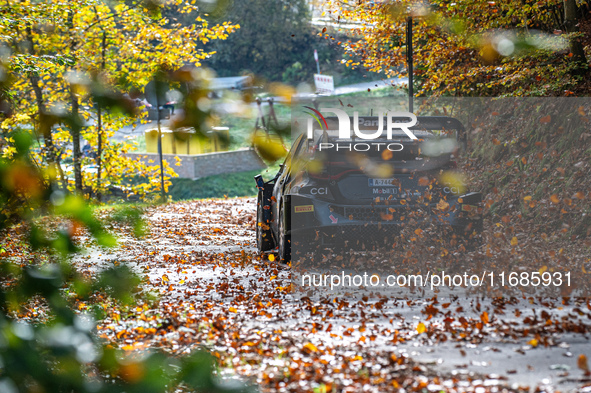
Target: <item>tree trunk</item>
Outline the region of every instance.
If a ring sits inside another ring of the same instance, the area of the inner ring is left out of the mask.
[[[46,108],[44,103],[42,90],[39,85],[39,77],[32,75],[28,78],[35,94],[35,100],[38,108],[39,120],[38,118],[39,124],[38,129],[40,133],[43,137],[45,146],[48,152],[52,152],[47,156],[49,162],[54,160],[50,160],[51,154],[54,150],[53,141],[51,131],[51,127],[44,127],[42,123],[43,123],[43,118],[46,113]]]
[[[72,120],[70,126],[70,132],[73,139],[73,160],[75,184],[76,191],[83,192],[81,166],[81,155],[80,138],[81,120],[79,114],[79,105],[78,98],[70,87],[70,94],[72,109]]]
[[[101,203],[102,195],[101,189],[102,165],[102,152],[103,148],[102,143],[102,112],[99,104],[97,111],[97,130],[98,136],[96,161],[97,163],[97,175],[96,196],[97,200]]]
[[[565,18],[565,28],[567,33],[574,33],[578,32],[577,19],[577,7],[576,0],[564,0]],[[587,61],[582,43],[581,43],[579,38],[570,38],[570,50],[573,55],[573,59],[578,65],[577,70],[580,72],[585,72],[587,67]]]
[[[82,180],[81,163],[80,133],[82,122],[82,120],[79,114],[79,105],[78,98],[75,93],[71,84],[69,89],[71,104],[71,110],[72,118],[70,124],[70,131],[73,141],[73,160],[75,183],[75,188],[80,194],[83,190]],[[71,32],[74,26],[73,22],[74,14],[72,8],[68,8],[68,15],[66,24]],[[70,50],[73,52],[78,42],[74,39],[70,44]]]
[[[53,122],[46,117],[47,115],[46,107],[44,102],[42,90],[39,85],[39,77],[35,75],[30,75],[29,80],[33,89],[38,110],[38,134],[42,135],[45,148],[45,158],[49,166],[54,166],[60,177],[63,189],[67,189],[67,186],[64,174],[60,164],[60,159],[58,150],[54,144],[52,136],[52,128]]]
[[[97,113],[97,136],[98,140],[97,145],[97,158],[96,156],[97,164],[97,192],[96,197],[99,202],[101,202],[102,196],[101,190],[102,162],[103,139],[102,138],[102,110],[100,104],[98,104]],[[103,30],[102,43],[102,54],[101,71],[103,71],[105,67],[105,61],[106,39],[106,31]]]

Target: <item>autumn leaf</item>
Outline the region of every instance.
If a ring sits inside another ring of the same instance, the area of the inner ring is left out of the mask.
[[[485,311],[481,314],[480,318],[483,324],[488,324],[489,322],[489,317],[488,312]]]
[[[449,202],[448,204],[445,200],[441,199],[437,204],[436,206],[438,210],[442,210],[443,211],[449,208]]]
[[[534,338],[529,341],[528,340],[528,345],[533,346],[531,347],[535,348],[537,347],[539,342],[538,341],[538,340]]]
[[[550,201],[555,204],[558,204],[560,201],[557,195],[556,194],[552,194],[550,197]]]
[[[430,183],[430,181],[428,177],[420,177],[418,181],[419,186],[423,186],[421,187],[428,186]]]
[[[314,353],[318,352],[318,348],[313,344],[309,342],[303,346],[303,348],[304,352],[309,353]]]
[[[591,373],[589,369],[588,362],[586,355],[582,354],[578,356],[577,361],[577,367],[583,371],[584,371],[586,375],[590,374]]]
[[[416,332],[417,330],[418,334],[420,334],[424,333],[426,331],[426,327],[424,323],[420,321],[416,328]]]

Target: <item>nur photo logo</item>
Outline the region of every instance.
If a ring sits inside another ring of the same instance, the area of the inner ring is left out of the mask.
[[[353,119],[343,110],[336,108],[321,108],[320,110],[307,106],[303,106],[310,111],[306,113],[312,117],[307,119],[307,139],[314,139],[314,119],[322,130],[328,131],[328,123],[322,112],[331,112],[335,114],[338,122],[338,139],[349,139],[352,137],[351,130],[351,124],[353,124],[353,130],[355,137],[365,140],[375,140],[384,136],[384,117],[386,120],[385,135],[388,140],[392,140],[394,130],[400,130],[412,140],[418,139],[410,129],[417,124],[417,118],[413,113],[407,112],[387,112],[386,116],[381,112],[375,117],[370,120],[366,118],[360,118],[357,111],[354,112]],[[368,126],[377,126],[376,130],[361,130],[359,125]]]

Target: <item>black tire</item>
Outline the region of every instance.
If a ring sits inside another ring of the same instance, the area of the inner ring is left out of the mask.
[[[259,191],[257,199],[257,210],[256,231],[256,235],[257,247],[260,252],[271,250],[275,247],[270,227],[270,217],[271,215],[270,210],[264,209],[263,192]]]
[[[285,212],[282,210],[280,214],[279,220],[278,247],[279,258],[280,262],[288,264],[291,260],[291,236],[286,234],[284,215]]]

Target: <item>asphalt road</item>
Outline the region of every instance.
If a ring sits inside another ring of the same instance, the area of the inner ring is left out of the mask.
[[[414,382],[431,384],[429,390],[486,392],[503,387],[523,391],[590,391],[591,381],[579,367],[580,355],[591,356],[589,336],[591,313],[585,302],[562,304],[561,299],[524,298],[502,306],[488,298],[449,296],[455,293],[441,294],[436,300],[416,295],[392,298],[377,306],[376,300],[348,299],[345,307],[319,302],[310,304],[285,290],[290,284],[290,270],[277,269],[268,256],[260,257],[256,251],[254,225],[255,199],[234,199],[187,202],[154,207],[147,210],[146,217],[151,226],[151,235],[142,240],[135,240],[122,233],[122,248],[108,252],[96,250],[78,258],[75,264],[80,270],[94,272],[115,262],[128,264],[146,278],[144,290],[159,294],[160,300],[145,314],[160,316],[153,320],[126,318],[102,321],[103,331],[115,342],[136,343],[138,348],[163,347],[175,353],[188,352],[204,343],[231,366],[224,369],[223,375],[236,375],[256,380],[264,391],[279,391],[267,380],[270,374],[280,381],[293,359],[316,355],[328,363],[315,365],[323,369],[327,380],[353,391],[396,391],[388,381],[409,370],[413,363],[408,390]],[[382,373],[381,385],[364,387],[332,370],[343,358],[359,358],[360,365]],[[127,336],[122,334],[139,327],[156,326],[172,321],[177,328],[153,335]],[[313,373],[293,385],[285,384],[285,391],[307,390],[318,386]],[[378,359],[404,359],[403,365],[394,370],[377,365]],[[425,312],[431,306],[439,310],[430,318]],[[251,341],[262,349],[253,352]],[[165,317],[173,312],[177,317]]]

